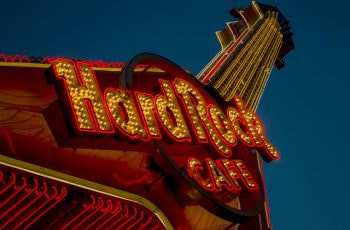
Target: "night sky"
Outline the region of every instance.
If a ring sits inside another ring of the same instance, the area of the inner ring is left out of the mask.
[[[350,160],[350,152],[347,145],[350,141],[349,100],[350,66],[349,47],[350,34],[347,14],[350,9],[350,1],[332,0],[334,1],[271,0],[262,2],[277,6],[291,22],[296,49],[287,55],[285,67],[281,70],[274,70],[264,93],[257,113],[265,124],[269,138],[281,152],[281,160],[265,164],[264,170],[273,227],[278,230],[299,229],[350,229],[349,214],[349,176],[347,164]],[[232,1],[228,0],[200,1],[179,0],[175,1],[115,1],[34,1],[2,1],[0,8],[1,31],[0,36],[0,53],[11,55],[46,56],[52,57],[61,56],[79,59],[113,61],[127,61],[140,52],[152,52],[166,57],[196,74],[200,71],[219,50],[219,44],[216,40],[214,32],[223,28],[226,21],[233,21],[228,12],[233,7],[247,7],[251,1]]]

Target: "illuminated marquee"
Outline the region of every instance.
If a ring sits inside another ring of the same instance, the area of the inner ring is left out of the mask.
[[[170,61],[155,55],[143,54],[134,58],[124,69],[116,87],[112,87],[106,84],[103,79],[97,79],[92,68],[88,64],[65,59],[57,59],[51,62],[54,77],[63,107],[69,110],[64,112],[75,121],[70,124],[75,136],[85,136],[89,133],[93,136],[114,136],[131,141],[136,145],[143,143],[149,146],[156,146],[156,150],[151,147],[155,160],[167,173],[176,177],[183,177],[187,183],[182,190],[190,197],[209,210],[212,205],[209,200],[193,197],[193,192],[186,188],[190,185],[201,192],[204,197],[214,198],[214,202],[221,204],[228,214],[217,214],[226,219],[237,219],[226,216],[233,214],[244,216],[242,209],[253,210],[259,202],[263,185],[256,164],[249,155],[258,152],[264,160],[269,161],[279,159],[279,153],[266,137],[262,123],[255,113],[246,108],[243,100],[236,96],[232,102],[217,103],[196,79]],[[164,71],[167,75],[161,77],[153,76],[147,79],[134,76],[133,71],[137,64],[144,64],[156,66]],[[228,204],[227,193],[231,199],[238,197],[243,193],[253,197],[249,202],[241,199],[241,210],[236,209]],[[182,185],[181,179],[177,184]]]

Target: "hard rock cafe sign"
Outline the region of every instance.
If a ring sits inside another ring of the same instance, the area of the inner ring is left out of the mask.
[[[65,118],[59,121],[52,114],[54,109],[46,111],[46,117],[58,144],[64,147],[92,147],[96,149],[129,150],[137,150],[150,153],[153,160],[165,175],[173,179],[172,188],[176,195],[202,206],[210,212],[226,220],[237,222],[244,222],[259,214],[264,206],[264,186],[256,156],[260,156],[266,161],[271,161],[279,158],[279,153],[266,136],[262,122],[254,112],[246,108],[244,101],[237,96],[229,103],[216,100],[197,79],[175,64],[164,58],[153,54],[143,53],[135,57],[124,67],[119,79],[97,78],[90,64],[66,59],[53,59],[48,79],[55,85],[59,101],[57,106]],[[133,70],[140,65],[152,66],[161,70],[163,74],[141,75]],[[63,125],[67,127],[68,133],[61,132],[59,127]]]

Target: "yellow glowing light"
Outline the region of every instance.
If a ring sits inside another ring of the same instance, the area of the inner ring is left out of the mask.
[[[218,107],[214,106],[210,108],[210,115],[213,121],[214,125],[224,139],[231,144],[235,144],[236,142],[236,138],[232,130],[233,129],[231,125],[229,123],[226,116]]]
[[[186,108],[189,104],[189,111],[191,118],[194,117],[193,121],[196,125],[195,126],[196,131],[200,137],[204,138],[203,128],[198,126],[201,126],[200,121],[195,120],[199,118],[202,121],[206,128],[213,143],[217,148],[219,152],[225,156],[229,156],[231,152],[230,148],[227,145],[218,135],[214,129],[208,117],[208,113],[207,109],[208,107],[201,94],[191,85],[187,82],[179,79],[177,79],[175,83],[176,88],[178,93],[184,97],[185,102]],[[196,98],[197,105],[194,105],[188,93],[190,93]],[[192,106],[197,109],[193,110]],[[192,112],[191,116],[190,110]]]
[[[133,135],[137,135],[143,138],[147,138],[147,133],[142,125],[140,120],[134,103],[129,92],[120,90],[108,89],[106,95],[106,99],[107,105],[112,116],[116,124],[124,131],[128,134]]]
[[[200,175],[198,171],[203,171],[203,168],[200,161],[198,159],[194,158],[190,158],[189,160],[188,167],[189,175],[190,175],[201,185],[205,188],[209,190],[213,189],[214,186],[210,179],[208,180],[203,179],[201,175]]]
[[[155,107],[153,99],[154,98],[150,95],[149,95],[138,93],[137,96],[138,101],[140,105],[142,112],[143,115],[148,128],[149,134],[152,136],[159,136],[160,134],[157,126],[156,123],[155,117],[153,112],[155,111]]]
[[[160,95],[156,95],[156,106],[160,119],[162,123],[172,136],[178,139],[190,139],[191,137],[183,116],[173,90],[171,85],[169,81],[160,80],[161,86],[166,96]]]
[[[89,130],[94,130],[93,119],[89,114],[87,105],[84,100],[88,100],[90,103],[92,108],[92,112],[97,122],[99,130],[106,131],[111,131],[112,129],[111,125],[100,94],[94,74],[92,70],[88,65],[82,64],[78,65],[79,70],[80,74],[80,80],[76,71],[77,71],[74,65],[71,61],[60,60],[55,62],[53,66],[56,71],[58,76],[62,76],[65,80],[65,84],[69,92],[70,99],[76,116],[78,125],[80,129]]]
[[[212,175],[215,182],[216,187],[218,190],[222,190],[222,188],[221,188],[223,185],[227,187],[228,189],[232,189],[232,185],[228,178],[225,175],[212,159],[207,159],[207,164],[208,164]]]

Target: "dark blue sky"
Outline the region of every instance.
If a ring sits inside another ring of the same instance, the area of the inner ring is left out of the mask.
[[[265,164],[265,175],[273,225],[276,230],[301,229],[350,229],[349,215],[349,174],[347,165],[350,160],[350,152],[348,148],[350,124],[349,119],[349,99],[348,90],[350,82],[349,69],[350,65],[349,48],[350,34],[347,14],[350,8],[350,3],[344,0],[322,1],[289,0],[282,1],[268,0],[262,2],[278,6],[291,22],[296,49],[286,57],[286,67],[280,71],[274,70],[262,99],[258,112],[265,124],[269,137],[281,152],[281,161]],[[34,56],[62,56],[90,60],[101,59],[107,61],[127,61],[137,53],[145,51],[153,52],[166,57],[196,74],[216,53],[219,49],[214,32],[224,27],[226,21],[232,20],[228,12],[233,6],[248,6],[250,1],[232,1],[228,0],[200,1],[179,0],[175,1],[74,1],[55,1],[21,1],[5,1],[1,3],[0,18],[2,31],[0,35],[0,53]]]

